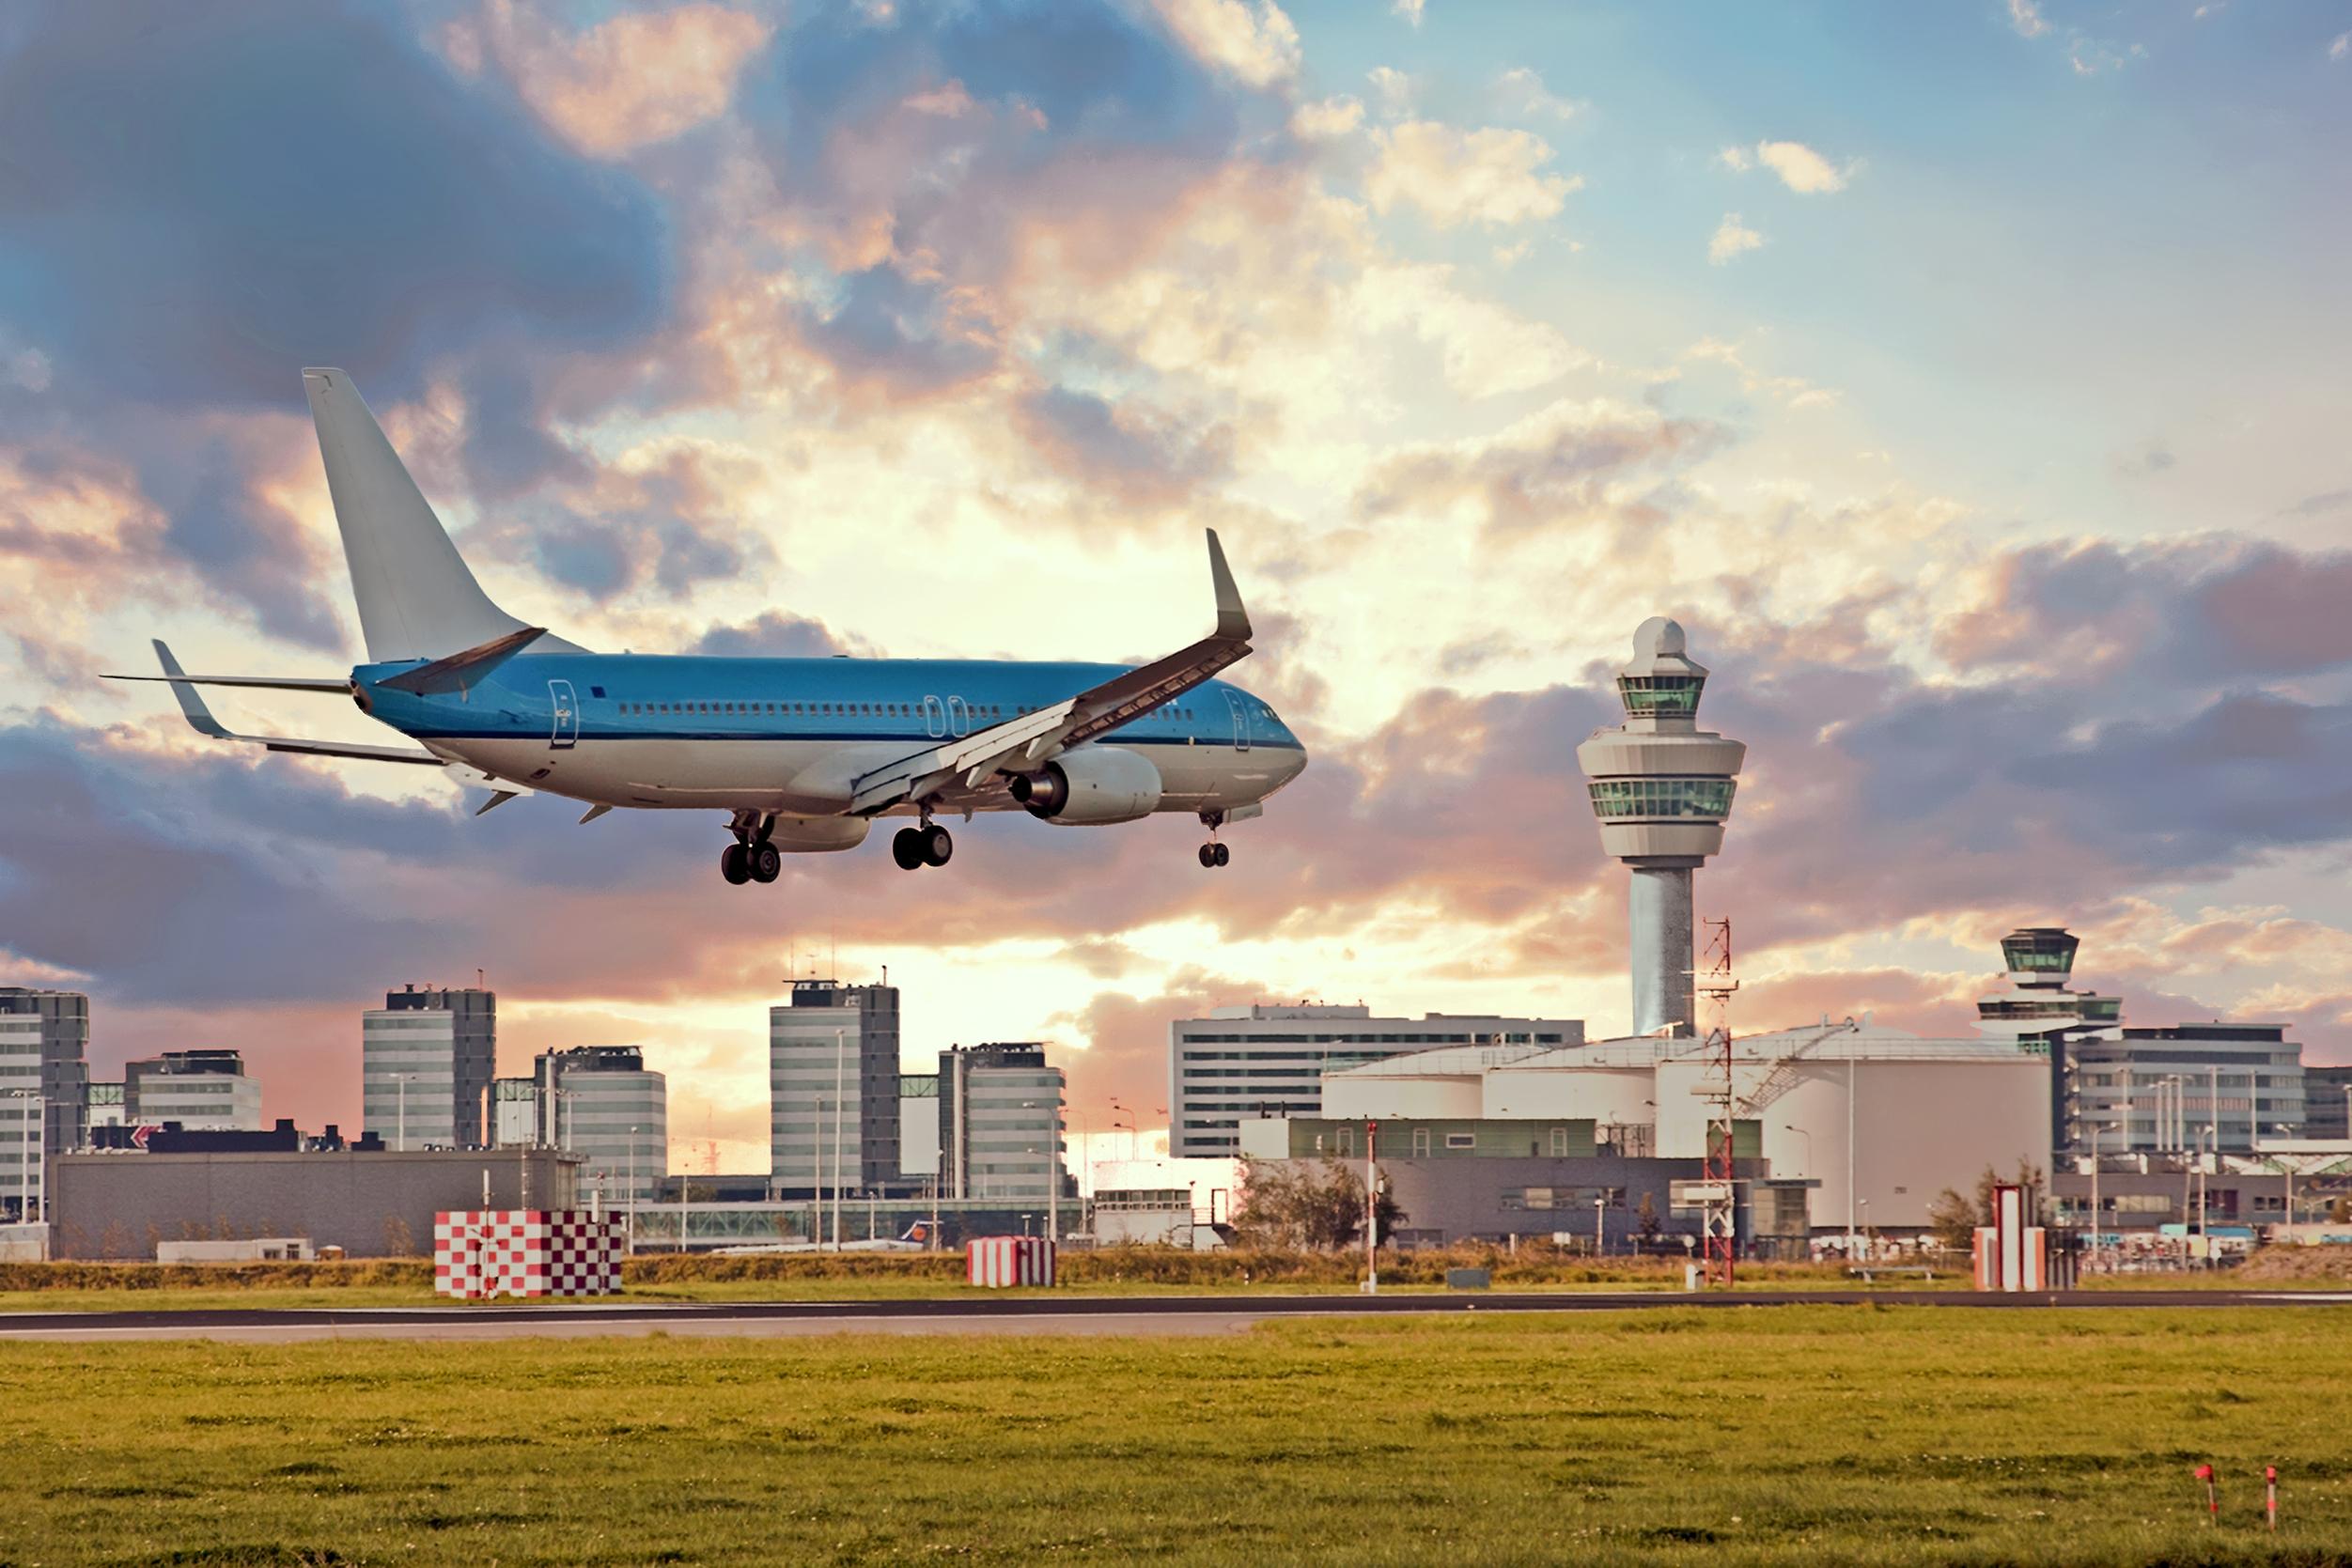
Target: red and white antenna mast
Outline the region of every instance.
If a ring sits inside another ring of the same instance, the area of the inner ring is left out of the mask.
[[[1706,1072],[1702,1089],[1709,1104],[1703,1178],[1704,1276],[1707,1286],[1728,1288],[1734,1283],[1736,1239],[1736,1194],[1733,1161],[1736,1098],[1732,1064],[1732,1036],[1728,1022],[1728,1000],[1738,985],[1733,977],[1733,955],[1730,919],[1707,920],[1706,965],[1698,972],[1696,987],[1705,999],[1709,1023],[1703,1048]]]

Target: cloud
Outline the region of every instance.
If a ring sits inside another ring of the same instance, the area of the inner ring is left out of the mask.
[[[1592,363],[1591,357],[1548,322],[1534,320],[1464,290],[1456,284],[1454,269],[1441,264],[1378,266],[1367,271],[1355,292],[1355,304],[1365,326],[1377,330],[1403,329],[1440,348],[1446,385],[1464,396],[1480,398],[1536,388]]]
[[[619,158],[709,122],[727,110],[738,75],[750,55],[766,43],[771,28],[763,19],[716,4],[689,3],[667,10],[621,12],[569,37],[534,8],[507,0],[488,0],[478,23],[454,23],[444,41],[444,52],[461,68],[486,51],[512,79],[521,96],[546,123],[582,151],[598,158]]]
[[[1014,419],[1022,435],[1063,474],[1084,485],[1103,488],[1129,505],[1161,505],[1175,502],[1232,471],[1234,432],[1219,423],[1186,418],[1125,398],[1114,401],[1090,392],[1054,385],[1026,393],[1014,404]]]
[[[0,188],[0,318],[49,358],[59,393],[180,404],[286,403],[300,365],[340,364],[383,398],[413,395],[431,357],[489,343],[607,346],[654,327],[668,305],[662,213],[646,190],[628,177],[580,162],[501,100],[466,89],[442,62],[375,16],[340,8],[272,0],[222,19],[169,5],[51,8],[0,62],[0,143],[12,150]]]
[[[1331,140],[1347,135],[1361,127],[1364,116],[1363,101],[1350,96],[1341,95],[1301,104],[1292,116],[1291,128],[1300,136],[1315,140]]]
[[[819,620],[779,611],[768,611],[746,624],[712,627],[684,652],[699,655],[733,658],[824,658],[872,653],[860,639],[845,639]]]
[[[1526,131],[1488,129],[1469,132],[1431,121],[1411,121],[1373,133],[1379,154],[1365,185],[1373,208],[1383,214],[1401,205],[1418,209],[1441,230],[1474,222],[1489,228],[1556,216],[1567,195],[1581,187],[1581,179],[1542,172],[1553,156],[1550,145]]]
[[[2327,56],[2332,62],[2341,62],[2352,54],[2352,30],[2337,35],[2327,47]]]
[[[1519,114],[1546,116],[1563,120],[1571,119],[1591,107],[1583,101],[1558,97],[1548,90],[1540,75],[1532,69],[1521,67],[1505,70],[1497,81],[1500,105]]]
[[[2012,26],[2018,35],[2027,38],[2036,38],[2049,31],[2049,24],[2041,12],[2036,0],[2008,0],[2008,13]]]
[[[1417,29],[1422,25],[1425,18],[1426,0],[1392,0],[1391,12],[1394,15],[1402,18],[1411,26]]]
[[[1254,5],[1242,0],[1155,0],[1159,13],[1197,55],[1254,87],[1269,87],[1297,76],[1301,47],[1296,26],[1273,0],[1259,0]]]
[[[1723,265],[1740,254],[1759,248],[1768,241],[1763,234],[1745,225],[1739,214],[1727,212],[1709,240],[1708,256],[1711,264]]]
[[[1407,73],[1387,66],[1373,68],[1367,74],[1367,78],[1385,113],[1393,116],[1404,115],[1410,112],[1415,85],[1413,79]]]
[[[1755,150],[1758,161],[1774,172],[1790,190],[1801,194],[1833,193],[1845,189],[1850,170],[1842,172],[1817,152],[1803,144],[1791,141],[1768,141],[1759,143]]]
[[[1458,504],[1471,505],[1490,536],[1520,535],[1597,521],[1630,530],[1659,520],[1640,500],[1641,485],[1656,475],[1704,457],[1723,443],[1727,432],[1706,421],[1669,417],[1653,409],[1598,399],[1557,401],[1488,440],[1410,449],[1378,467],[1356,493],[1356,508],[1366,517],[1442,515]]]

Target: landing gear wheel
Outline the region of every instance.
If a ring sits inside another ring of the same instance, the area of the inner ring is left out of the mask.
[[[1213,844],[1203,844],[1198,852],[1200,864],[1205,868],[1213,868],[1220,863],[1217,857],[1217,851],[1220,846]]]
[[[1227,865],[1230,860],[1230,852],[1229,846],[1220,843],[1209,846],[1213,849],[1215,866],[1222,868]]]
[[[753,874],[749,853],[745,846],[740,843],[728,846],[723,853],[721,866],[723,876],[727,882],[734,885],[742,885],[751,879]]]
[[[944,867],[949,862],[953,853],[953,839],[948,830],[943,827],[933,825],[919,831],[923,862],[934,867]]]
[[[914,828],[901,829],[894,837],[892,850],[894,860],[901,869],[911,871],[920,868],[924,862],[924,831]]]
[[[762,842],[748,850],[748,867],[750,877],[758,883],[769,884],[778,879],[781,868],[781,852],[771,843]]]

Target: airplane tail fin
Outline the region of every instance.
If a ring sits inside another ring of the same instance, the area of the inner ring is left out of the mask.
[[[527,629],[525,623],[498,608],[482,590],[350,379],[338,368],[306,368],[303,373],[370,660],[435,660]],[[541,636],[535,652],[581,651],[557,637]]]

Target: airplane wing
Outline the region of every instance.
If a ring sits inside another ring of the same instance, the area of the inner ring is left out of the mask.
[[[1111,730],[1201,685],[1251,653],[1252,629],[1214,529],[1206,532],[1217,610],[1216,631],[1175,654],[1124,674],[1066,700],[901,758],[854,780],[849,815],[872,815],[903,802],[924,800],[955,784],[972,791],[1000,770],[1027,771],[1054,754]]]
[[[169,681],[185,718],[195,731],[210,738],[254,744],[280,753],[407,763],[444,767],[445,759],[432,753],[419,749],[273,737],[246,736],[229,731],[215,719],[194,688],[198,684],[259,686],[288,690],[350,691],[350,681],[297,683],[262,677],[187,677],[165,644],[157,639],[152,643],[165,674],[159,677],[131,677]]]

